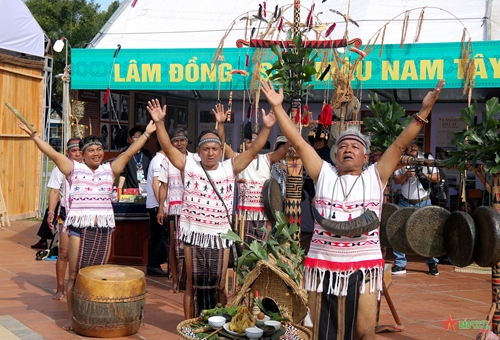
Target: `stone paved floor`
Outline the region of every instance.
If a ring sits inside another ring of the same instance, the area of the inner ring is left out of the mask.
[[[396,333],[378,333],[376,339],[473,339],[480,331],[476,329],[465,329],[464,320],[479,321],[484,320],[490,308],[491,294],[491,275],[454,272],[454,266],[439,265],[440,275],[436,277],[428,276],[423,257],[409,257],[406,275],[394,276],[389,286],[389,292],[404,327],[404,331]],[[38,241],[36,234],[40,222],[32,221],[13,221],[11,227],[0,227],[0,340],[9,339],[84,339],[86,338],[60,328],[66,322],[67,310],[65,301],[56,301],[51,298],[55,290],[55,261],[35,261],[35,250],[29,247]],[[147,292],[144,323],[136,334],[125,339],[179,339],[176,330],[176,325],[183,320],[182,294],[168,293],[172,282],[164,278],[154,278],[146,276],[147,284]],[[379,324],[383,325],[395,323],[385,299],[382,298],[380,319]],[[445,332],[445,323],[450,317],[453,322],[462,320],[462,326],[458,323]],[[145,266],[135,267],[145,272]]]

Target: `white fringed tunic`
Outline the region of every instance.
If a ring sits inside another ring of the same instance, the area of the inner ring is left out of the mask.
[[[165,157],[160,165],[162,169],[160,173],[159,180],[163,182],[168,184],[167,196],[165,202],[166,211],[166,215],[180,215],[181,209],[184,190],[184,184],[182,178],[181,172],[174,166],[172,164],[169,159]],[[186,156],[198,161],[200,160],[198,155],[188,151]]]
[[[93,172],[83,163],[73,161],[73,169],[70,175],[69,181],[70,185],[69,198],[69,208],[66,219],[64,223],[64,227],[71,226],[75,228],[100,227],[115,228],[115,223],[114,214],[112,205],[111,196],[114,180],[110,163],[102,164]]]
[[[323,281],[326,271],[336,275],[337,280],[331,280],[327,294],[333,294],[337,296],[347,296],[347,283],[350,275],[359,270],[363,273],[364,279],[369,273],[370,285],[370,292],[381,292],[384,263],[379,240],[379,228],[365,234],[353,237],[338,236],[326,231],[315,221],[314,230],[309,252],[305,262],[305,289],[309,291],[323,292]],[[339,176],[333,165],[323,162],[316,186],[316,200],[315,207],[323,217],[336,221],[348,221],[361,215],[365,208],[375,211],[380,220],[385,183],[381,183],[376,165],[369,166],[356,182],[357,176],[349,175]],[[353,212],[345,212],[342,207],[344,196],[340,182],[342,181],[345,194],[352,190],[347,199],[347,208]],[[364,293],[365,285],[361,285],[361,293]]]
[[[218,240],[221,239],[223,248],[229,247],[233,242],[220,238],[220,234],[225,234],[231,229],[231,225],[228,219],[225,207],[215,192],[202,167],[200,161],[195,161],[192,157],[185,156],[184,175],[184,193],[180,217],[180,234],[181,240],[185,243],[195,245],[204,248],[219,248],[219,244]],[[229,211],[229,217],[232,218],[234,194],[235,176],[233,172],[233,160],[232,158],[219,163],[217,170],[207,170],[218,191],[225,203]]]

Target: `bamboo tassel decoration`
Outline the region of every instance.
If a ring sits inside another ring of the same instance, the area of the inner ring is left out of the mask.
[[[383,56],[382,55],[384,43],[386,31],[387,25],[384,25],[382,35],[380,48],[379,57]]]
[[[409,17],[410,11],[406,11],[405,14],[405,16],[403,20],[402,34],[401,36],[400,47],[401,49],[404,45],[408,28],[409,22]]]
[[[425,11],[425,7],[424,7],[421,12],[419,18],[417,25],[417,30],[416,35],[413,42],[415,43],[418,42],[420,35],[423,23]]]

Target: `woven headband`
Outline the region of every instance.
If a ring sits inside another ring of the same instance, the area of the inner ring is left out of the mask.
[[[72,148],[79,147],[79,144],[77,143],[73,143],[75,144],[71,144],[67,145],[67,148],[68,150]]]
[[[83,152],[89,147],[93,145],[97,145],[102,147],[102,143],[99,141],[92,141],[87,143],[82,147],[81,151]]]
[[[219,139],[215,138],[206,138],[208,139],[203,139],[199,142],[198,147],[199,147],[203,144],[212,142],[216,143],[220,145],[222,145],[221,141]]]
[[[188,138],[184,136],[175,136],[171,138],[171,139],[172,144],[174,141],[182,139],[186,139],[187,140]]]
[[[337,140],[337,145],[339,145],[343,140],[347,139],[354,140],[360,142],[366,149],[366,142],[360,137],[356,135],[352,134],[347,134],[339,138],[338,142]]]

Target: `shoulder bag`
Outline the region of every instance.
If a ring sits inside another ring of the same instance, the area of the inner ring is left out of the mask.
[[[228,265],[228,268],[237,268],[238,264],[238,259],[242,253],[241,246],[235,242],[233,242],[229,249],[230,249],[230,253]],[[218,197],[221,201],[226,211],[227,218],[230,225],[233,232],[234,230],[234,221],[230,218],[228,209],[224,201],[220,195],[218,191],[211,178],[201,163],[200,164],[206,175],[210,183]]]

